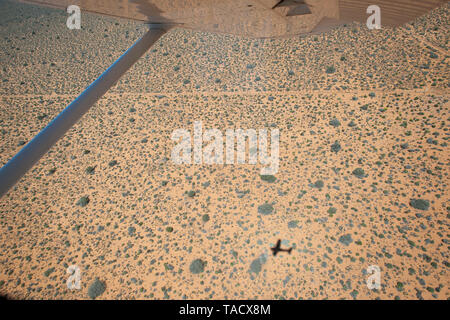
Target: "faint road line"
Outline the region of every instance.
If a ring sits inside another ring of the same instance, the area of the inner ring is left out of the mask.
[[[138,92],[116,93],[106,93],[101,99],[112,97],[121,97],[132,96],[153,97],[164,96],[168,97],[177,96],[197,96],[201,95],[210,96],[217,96],[262,95],[276,95],[280,96],[293,95],[318,94],[368,94],[372,92],[382,94],[407,93],[419,94],[430,93],[446,95],[450,93],[450,90],[446,88],[433,88],[428,91],[426,87],[421,89],[405,89],[385,90],[381,89],[367,90],[305,90],[279,91],[243,91],[239,92],[233,91],[220,91],[198,92],[187,91],[185,92],[158,92],[152,93]],[[30,94],[5,95],[0,94],[0,97],[4,99],[11,98],[31,98],[42,97],[43,99],[62,98],[73,98],[77,97],[77,94]]]

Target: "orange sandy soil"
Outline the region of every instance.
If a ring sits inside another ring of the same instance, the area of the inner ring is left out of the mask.
[[[448,39],[449,9],[448,4],[404,27],[371,32],[364,25],[352,24],[322,35],[276,40],[258,40],[173,29],[96,104],[0,202],[0,294],[17,299],[89,299],[88,290],[96,277],[107,287],[99,299],[449,299],[449,91]],[[1,79],[0,90],[0,164],[4,164],[144,31],[143,27],[132,22],[83,14],[83,30],[73,31],[65,27],[66,12],[1,1],[0,6]],[[259,175],[260,165],[176,165],[169,159],[174,142],[170,138],[172,131],[181,127],[193,131],[193,121],[203,121],[203,128],[280,128],[280,168],[273,181],[263,181]],[[67,290],[67,266],[76,264],[81,270],[81,290]],[[381,289],[368,290],[366,268],[372,264],[381,267]],[[271,255],[270,249],[281,238],[284,247],[294,246],[291,254]],[[259,205],[270,204],[274,211],[266,215],[258,212]],[[199,273],[193,272],[196,258],[202,261]],[[84,207],[78,204],[82,197],[90,199]],[[412,200],[422,199],[419,210]]]

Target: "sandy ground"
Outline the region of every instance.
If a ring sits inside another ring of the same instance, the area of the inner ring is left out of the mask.
[[[99,298],[112,299],[449,299],[449,150],[448,143],[449,99],[448,5],[404,27],[371,32],[362,25],[353,24],[322,35],[276,40],[259,40],[178,30],[171,31],[100,101],[81,120],[0,202],[0,294],[13,298],[38,299],[86,299],[96,277],[107,286]],[[83,14],[83,30],[75,31],[65,28],[65,12],[0,1],[1,82],[0,87],[0,158],[2,165],[13,155],[145,31],[136,23]],[[174,145],[169,136],[177,128],[193,129],[193,121],[202,121],[205,128],[280,128],[280,169],[272,182],[262,180],[259,174],[260,165],[175,165],[169,157]],[[66,285],[68,265],[78,265],[81,271],[81,290],[69,290]],[[372,264],[381,268],[381,289],[368,290],[366,269]],[[272,256],[270,249],[281,238],[284,247],[293,247],[292,253]],[[260,214],[257,207],[269,203],[273,209],[270,214]],[[88,199],[86,206],[79,205],[82,198]]]

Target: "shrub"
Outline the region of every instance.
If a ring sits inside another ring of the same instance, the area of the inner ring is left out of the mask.
[[[196,274],[202,273],[203,272],[206,265],[206,262],[200,259],[195,259],[191,264],[189,268],[191,272],[191,273]]]
[[[326,70],[327,75],[328,74],[331,74],[335,72],[336,70],[334,66],[328,66]]]
[[[274,210],[272,205],[268,203],[258,206],[258,213],[265,215],[271,214],[273,211]]]
[[[187,193],[188,197],[192,197],[191,198],[195,196],[196,194],[196,192],[192,190],[191,190]]]
[[[366,175],[363,169],[359,168],[355,168],[357,169],[353,170],[352,174],[361,179],[365,177]]]
[[[87,196],[83,196],[85,197],[81,197],[77,203],[77,205],[81,206],[82,207],[86,206],[90,201],[89,197]]]
[[[261,179],[264,181],[271,183],[276,181],[276,177],[272,175],[260,175]]]
[[[428,210],[430,205],[428,200],[416,199],[411,199],[410,201],[410,205],[414,208],[420,210]]]
[[[112,167],[116,165],[117,163],[117,161],[115,160],[113,160],[109,162],[109,166]]]
[[[86,171],[87,174],[93,174],[95,170],[95,167],[91,166],[88,166],[85,171]]]
[[[341,150],[341,146],[338,141],[335,141],[331,146],[331,151],[336,153],[340,151]]]
[[[96,278],[93,283],[92,283],[88,289],[88,294],[91,299],[95,299],[102,294],[103,294],[106,289],[106,287],[105,283]]]
[[[324,182],[321,180],[319,180],[314,183],[314,187],[320,189],[324,187]]]
[[[329,124],[334,127],[339,127],[340,125],[340,121],[337,119],[335,118],[331,120],[330,119]]]

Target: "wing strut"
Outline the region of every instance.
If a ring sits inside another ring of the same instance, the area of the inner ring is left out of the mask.
[[[150,28],[148,32],[136,42],[117,60],[105,71],[37,135],[29,142],[8,162],[0,169],[0,198],[48,151],[113,85],[117,82],[122,75],[165,33],[172,27],[170,25],[162,24],[150,24]]]

